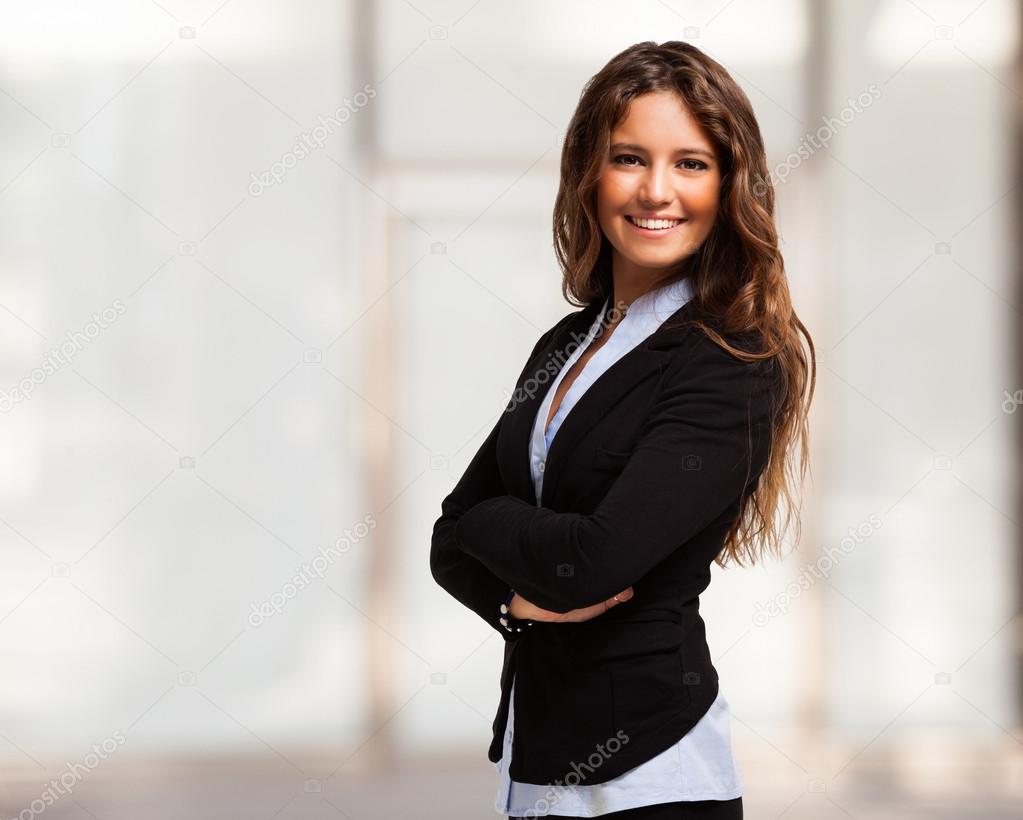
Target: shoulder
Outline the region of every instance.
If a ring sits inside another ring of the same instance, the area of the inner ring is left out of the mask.
[[[675,387],[691,390],[705,388],[748,399],[755,393],[769,400],[780,387],[780,369],[777,357],[750,360],[732,352],[698,326],[691,327],[664,374],[666,387]],[[759,331],[724,334],[719,324],[708,323],[729,346],[742,353],[754,354],[763,351],[763,341]]]
[[[582,318],[583,314],[593,313],[593,307],[585,307],[568,312],[560,319],[544,334],[546,338],[551,338],[562,329],[568,326],[578,319]]]
[[[727,367],[740,368],[752,365],[750,361],[728,349],[702,327],[697,324],[688,326],[685,338],[681,345],[680,356],[683,365],[691,365],[697,363]],[[739,352],[751,354],[760,352],[763,348],[762,339],[759,332],[754,330],[738,333],[726,333],[719,322],[706,322],[707,326],[717,334],[729,346]]]
[[[543,333],[534,345],[530,358],[531,360],[539,351],[543,347],[553,339],[563,330],[571,325],[579,319],[581,319],[583,314],[592,311],[592,306],[571,311],[565,315]]]

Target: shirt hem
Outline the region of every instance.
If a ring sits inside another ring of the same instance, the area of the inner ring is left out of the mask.
[[[546,814],[538,814],[535,806],[524,807],[514,807],[504,810],[496,810],[498,814],[506,817],[531,815],[536,817],[551,816],[585,817],[589,818],[602,816],[609,813],[668,803],[716,800],[721,801],[732,800],[743,796],[743,788],[737,788],[731,791],[721,792],[668,795],[655,798],[640,798],[634,801],[616,802],[610,812],[602,810],[598,813],[594,813],[595,809],[582,806],[574,807],[563,807],[553,806]]]

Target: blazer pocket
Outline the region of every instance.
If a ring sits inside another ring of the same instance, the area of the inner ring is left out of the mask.
[[[602,447],[598,447],[595,452],[593,463],[593,469],[600,470],[619,470],[623,468],[631,456],[632,452],[625,452]]]

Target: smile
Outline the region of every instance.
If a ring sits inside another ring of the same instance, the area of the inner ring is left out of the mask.
[[[670,233],[688,220],[683,219],[679,220],[644,219],[640,219],[625,215],[626,221],[638,231],[645,235],[652,236],[664,235]]]

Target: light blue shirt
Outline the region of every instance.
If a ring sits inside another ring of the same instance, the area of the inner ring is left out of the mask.
[[[718,696],[698,723],[678,742],[646,762],[604,783],[568,787],[512,782],[509,773],[514,733],[514,677],[501,759],[494,764],[500,774],[500,785],[495,802],[497,813],[520,816],[572,816],[593,817],[646,805],[689,800],[730,800],[742,795],[743,783],[731,749],[728,704],[719,685]],[[593,340],[608,309],[609,298],[593,322],[585,340],[578,345],[559,372],[537,412],[530,443],[530,465],[538,506],[540,502],[546,455],[561,423],[584,392],[613,364],[653,333],[669,317],[693,296],[687,279],[654,289],[634,300],[608,339],[589,360],[568,389],[546,432],[544,428],[559,383]]]

